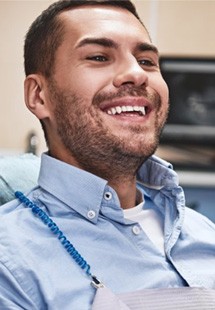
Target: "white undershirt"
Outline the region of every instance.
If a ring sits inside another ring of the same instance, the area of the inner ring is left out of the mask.
[[[123,210],[124,216],[125,218],[139,223],[139,224],[148,237],[160,251],[164,254],[164,242],[163,227],[163,223],[161,219],[155,210],[151,209],[144,209],[145,200],[138,205],[134,207],[129,209]]]

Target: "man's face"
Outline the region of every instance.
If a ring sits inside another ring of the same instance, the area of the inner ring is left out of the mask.
[[[93,6],[86,6],[62,13],[60,17],[65,26],[65,33],[63,42],[56,52],[55,65],[55,70],[49,85],[50,106],[53,111],[50,123],[62,143],[66,153],[75,159],[76,165],[85,169],[94,171],[93,164],[102,166],[108,160],[112,165],[133,158],[144,160],[154,152],[158,142],[158,138],[166,119],[168,108],[168,91],[165,83],[161,76],[158,64],[158,56],[156,49],[152,46],[147,32],[140,22],[129,12],[123,9],[111,7]],[[52,141],[50,141],[50,149],[52,152]]]

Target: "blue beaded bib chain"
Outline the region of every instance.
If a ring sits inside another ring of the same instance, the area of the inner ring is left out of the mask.
[[[73,259],[78,265],[82,269],[86,272],[87,276],[88,276],[92,279],[91,284],[96,288],[102,287],[103,285],[97,278],[96,276],[92,275],[91,270],[90,272],[91,267],[90,266],[75,248],[71,242],[70,242],[59,228],[56,223],[52,221],[52,219],[48,216],[46,212],[45,212],[25,196],[22,192],[16,191],[15,194],[16,198],[18,198],[26,207],[30,208],[34,215],[38,217],[51,231],[56,237],[65,249]]]

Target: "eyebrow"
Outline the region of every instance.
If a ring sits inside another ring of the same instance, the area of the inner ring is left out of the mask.
[[[99,38],[86,38],[80,41],[76,47],[76,48],[80,48],[87,45],[98,45],[104,47],[112,48],[117,49],[119,46],[119,44],[111,39],[103,37]],[[151,51],[155,53],[155,54],[159,54],[158,51],[157,47],[152,44],[144,42],[141,42],[136,44],[135,50],[144,52],[147,51]]]
[[[118,48],[118,44],[114,41],[112,39],[104,38],[86,38],[82,40],[81,40],[76,47],[77,48],[84,47],[82,46],[89,45],[99,45],[105,47],[117,49]]]
[[[146,51],[150,51],[158,55],[159,53],[157,47],[152,44],[146,43],[138,43],[136,46],[136,50],[139,51],[145,52]]]

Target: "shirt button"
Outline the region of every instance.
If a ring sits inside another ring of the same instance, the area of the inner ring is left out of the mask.
[[[141,230],[140,229],[138,226],[134,226],[133,225],[132,230],[135,235],[139,235]]]
[[[105,200],[111,200],[112,198],[112,193],[110,192],[105,192],[104,196]]]
[[[93,219],[96,215],[95,211],[91,210],[89,212],[88,210],[87,216],[89,219]]]

